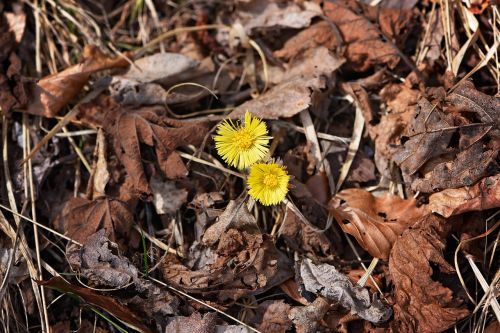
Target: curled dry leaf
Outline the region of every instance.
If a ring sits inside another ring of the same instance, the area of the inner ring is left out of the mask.
[[[337,271],[334,266],[327,264],[322,264],[316,265],[309,259],[305,259],[300,262],[300,277],[304,286],[305,290],[322,296],[332,301],[339,303],[345,308],[350,310],[352,314],[357,314],[362,318],[373,323],[382,323],[388,320],[392,314],[390,307],[384,305],[374,294],[372,299],[367,289],[353,284],[347,276]]]
[[[484,178],[472,187],[464,187],[456,189],[446,189],[440,192],[431,194],[429,198],[429,207],[431,211],[439,214],[445,217],[448,217],[472,211],[480,211],[500,207],[500,173],[494,176]]]
[[[103,53],[95,46],[86,46],[84,50],[83,59],[81,63],[70,67],[58,73],[44,77],[36,84],[31,93],[32,100],[28,107],[27,112],[31,114],[49,117],[53,117],[73,98],[79,93],[88,81],[91,74],[108,69],[123,67],[127,67],[129,63],[125,57],[119,57],[111,58]]]
[[[128,175],[133,178],[134,188],[140,195],[151,195],[151,191],[143,165],[143,160],[141,150],[141,144],[154,148],[159,168],[168,179],[186,176],[188,172],[183,162],[178,154],[174,152],[177,147],[190,144],[197,145],[201,143],[208,130],[206,123],[196,122],[186,122],[170,119],[162,115],[162,109],[156,108],[143,108],[136,111],[122,109],[118,108],[108,113],[103,127],[111,137],[116,154],[125,167]]]
[[[120,293],[116,295],[122,304],[126,304],[135,309],[142,314],[147,315],[147,318],[154,318],[157,325],[163,326],[167,324],[168,319],[177,312],[178,300],[167,291],[162,289],[150,282],[139,277],[139,270],[125,257],[120,255],[117,250],[117,245],[109,240],[102,229],[89,237],[85,244],[81,247],[74,245],[70,245],[67,249],[66,254],[69,262],[73,269],[77,271],[81,277],[87,279],[87,283],[95,287],[112,288],[116,289],[125,288],[130,291],[134,289],[134,293]]]
[[[378,197],[363,189],[347,189],[338,193],[330,202],[330,212],[343,230],[356,238],[359,244],[374,257],[386,260],[388,259],[392,247],[397,238],[403,233],[403,231],[429,213],[427,206],[417,207],[415,199],[403,199],[399,197],[385,192],[382,196]]]
[[[112,297],[103,295],[91,289],[73,285],[67,282],[61,277],[54,277],[45,281],[39,281],[36,283],[50,288],[58,290],[64,293],[70,293],[79,297],[91,305],[96,306],[108,312],[125,324],[129,327],[142,333],[152,333],[153,331],[143,324],[139,316],[133,313],[131,309],[123,305]]]
[[[92,286],[99,287],[109,287],[118,288],[125,287],[129,284],[134,282],[138,277],[138,270],[124,257],[120,257],[112,252],[118,250],[117,245],[109,240],[105,235],[105,229],[100,230],[88,237],[83,247],[72,245],[68,248],[67,255],[68,261],[73,268],[79,271],[80,274],[87,279]]]
[[[175,257],[169,255],[162,266],[162,272],[165,280],[181,289],[194,294],[200,294],[206,297],[215,296],[219,302],[225,303],[233,301],[243,296],[258,294],[282,283],[293,275],[289,259],[281,252],[276,249],[272,238],[265,234],[260,233],[254,217],[249,213],[245,204],[231,202],[228,206],[227,211],[220,217],[219,221],[208,230],[203,240],[204,246],[202,250],[210,256],[209,260],[204,260],[189,268]],[[187,262],[198,260],[198,251],[190,251],[189,254],[195,253],[196,258],[187,258]]]
[[[68,201],[62,211],[61,215],[55,222],[58,228],[71,238],[83,244],[89,237],[100,229],[104,229],[105,235],[114,242],[118,239],[118,235],[127,238],[134,220],[133,215],[128,208],[127,204],[117,199],[102,197],[96,199],[92,201],[82,198],[77,197]]]
[[[405,231],[402,236],[395,243],[389,261],[389,269],[395,289],[396,303],[394,307],[397,330],[407,332],[441,332],[452,326],[459,320],[467,316],[469,311],[461,306],[459,301],[453,298],[452,291],[433,279],[436,270],[450,274],[454,272],[453,267],[445,261],[441,253],[445,247],[444,238],[447,232],[443,226],[451,223],[434,215],[428,215],[413,228]]]

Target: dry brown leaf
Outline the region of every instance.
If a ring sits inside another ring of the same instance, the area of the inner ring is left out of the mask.
[[[175,181],[162,181],[162,179],[154,175],[150,180],[150,184],[153,195],[153,203],[158,214],[165,214],[174,215],[182,206],[187,201],[188,193],[187,189],[181,188],[177,188]]]
[[[285,42],[282,48],[273,53],[277,57],[287,59],[292,59],[307,50],[315,49],[320,46],[323,46],[330,50],[334,50],[338,43],[334,30],[328,22],[324,21],[320,21],[311,25],[311,26],[306,29],[302,30]]]
[[[252,0],[245,3],[240,2],[237,7],[237,11],[239,18],[247,33],[251,34],[252,30],[258,29],[287,28],[299,29],[309,26],[312,18],[322,14],[320,6],[311,1],[303,1],[300,5],[294,2],[279,3],[278,1],[260,0]]]
[[[484,177],[495,173],[499,166],[496,160],[500,135],[499,119],[500,101],[494,97],[479,93],[469,81],[457,87],[454,92],[447,97],[443,106],[438,101],[434,106],[425,98],[420,99],[417,106],[416,113],[404,135],[408,138],[394,155],[394,160],[401,168],[405,181],[411,185],[412,190],[427,193],[449,188],[456,188],[472,185]]]
[[[20,59],[15,53],[11,53],[6,61],[2,64],[0,61],[0,108],[5,111],[22,107],[28,103],[28,93],[23,82],[23,79],[21,75],[22,64]],[[4,66],[7,67],[5,71]]]
[[[206,297],[216,297],[219,302],[225,304],[246,295],[258,294],[280,284],[292,276],[291,264],[287,256],[277,250],[271,237],[260,233],[254,217],[249,213],[245,204],[231,202],[225,212],[220,218],[218,222],[208,230],[204,242],[210,246],[202,248],[203,254],[210,259],[201,261],[199,251],[190,251],[189,256],[194,254],[194,258],[187,258],[187,262],[195,262],[191,268],[178,261],[175,257],[169,256],[162,266],[163,278],[170,283],[188,292],[202,295]]]
[[[306,80],[297,76],[294,80],[285,81],[266,92],[255,99],[248,101],[235,108],[230,115],[231,119],[242,117],[248,109],[256,116],[262,119],[268,119],[289,118],[308,108],[311,103],[311,89],[320,89],[324,87],[323,79],[317,78],[309,78]]]
[[[342,36],[343,42],[346,48],[344,55],[349,66],[356,71],[365,71],[374,65],[383,64],[387,64],[390,68],[394,68],[399,61],[399,56],[396,48],[391,44],[385,41],[381,38],[379,29],[366,18],[357,14],[348,7],[340,3],[329,2],[325,2],[323,9],[327,17],[332,20]]]
[[[153,331],[143,324],[139,316],[134,313],[127,307],[123,305],[112,297],[99,294],[98,292],[91,289],[72,285],[67,282],[61,277],[54,277],[46,281],[37,282],[41,285],[58,290],[64,293],[70,293],[79,297],[91,305],[96,306],[108,312],[130,327],[142,333],[152,333]]]
[[[344,231],[355,237],[359,244],[374,257],[386,260],[388,259],[392,247],[397,238],[402,234],[404,230],[411,226],[429,212],[427,206],[417,207],[415,199],[403,199],[397,196],[387,193],[379,197],[376,197],[366,190],[353,188],[344,190],[338,193],[330,202],[330,211],[333,215],[340,226]]]
[[[295,56],[288,64],[284,64],[283,67],[274,66],[269,68],[269,81],[274,84],[277,84],[294,79],[295,77],[299,77],[306,81],[310,77],[318,77],[323,76],[328,77],[341,66],[344,62],[343,60],[336,57],[324,46],[318,46],[318,47],[305,50],[299,54],[295,54]]]
[[[306,253],[310,255],[326,256],[333,255],[335,252],[332,243],[328,237],[326,232],[317,232],[311,227],[302,222],[296,214],[289,210],[288,210],[280,228],[278,234],[283,238],[285,242],[293,251],[297,251],[300,253]]]
[[[115,109],[109,112],[103,125],[105,130],[112,139],[115,152],[127,171],[128,176],[132,178],[134,189],[138,195],[149,197],[152,193],[144,170],[141,144],[154,148],[159,169],[169,179],[187,176],[188,171],[180,157],[174,150],[180,146],[190,144],[197,145],[201,143],[208,130],[206,123],[196,122],[186,122],[170,119],[162,115],[163,109],[155,108],[143,108],[138,110]]]
[[[413,116],[420,92],[410,88],[402,84],[388,84],[379,92],[382,99],[386,104],[388,112],[380,117],[380,122],[374,126],[368,124],[369,134],[375,142],[375,155],[374,159],[378,170],[388,179],[393,179],[391,172],[391,164],[393,160],[393,156],[401,143],[401,138]]]
[[[104,229],[107,237],[112,241],[116,241],[118,235],[127,238],[134,220],[133,215],[130,211],[127,204],[119,200],[111,198],[103,197],[98,198],[92,201],[82,198],[77,197],[68,201],[63,209],[61,216],[55,222],[59,229],[63,231],[68,236],[82,244],[86,242],[87,238],[99,230]]]
[[[433,279],[436,270],[449,274],[454,272],[453,267],[444,260],[442,253],[445,247],[444,238],[448,234],[444,225],[451,223],[434,215],[427,215],[424,219],[411,229],[405,231],[402,236],[395,243],[389,261],[389,269],[395,289],[396,304],[394,306],[396,330],[406,332],[441,332],[452,326],[459,320],[467,316],[470,312],[465,308],[461,307],[460,302],[453,298],[452,291]]]
[[[259,304],[258,308],[256,310],[256,316],[251,320],[250,324],[258,330],[262,332],[269,332],[284,333],[292,327],[292,321],[288,317],[291,307],[282,300],[268,300]]]
[[[167,325],[165,329],[165,333],[206,333],[213,333],[215,329],[216,325],[217,318],[217,314],[214,312],[207,313],[202,316],[200,313],[196,312],[189,317],[178,316],[174,317],[172,321]]]
[[[104,54],[95,46],[86,46],[84,50],[83,59],[81,63],[70,67],[58,73],[44,77],[36,84],[31,93],[31,102],[28,106],[27,112],[34,115],[38,115],[48,117],[53,117],[73,98],[79,93],[88,81],[91,74],[108,69],[123,67],[127,67],[129,63],[125,57],[119,57],[111,58]]]
[[[429,198],[429,207],[431,211],[439,214],[445,217],[456,215],[471,211],[480,211],[500,207],[500,174],[490,177],[486,177],[472,187],[464,187],[456,189],[446,189],[440,192],[431,194]]]
[[[404,148],[400,149],[394,156],[394,160],[401,168],[404,174],[412,175],[418,171],[425,163],[434,158],[449,152],[452,150],[448,146],[453,134],[453,130],[442,130],[445,128],[452,128],[454,124],[452,116],[443,112],[435,107],[426,98],[421,98],[416,107],[416,111],[406,135],[409,139],[404,144]]]

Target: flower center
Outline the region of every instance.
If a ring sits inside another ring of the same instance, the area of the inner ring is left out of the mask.
[[[275,174],[269,173],[264,176],[263,182],[265,186],[272,188],[276,187],[278,184],[278,178]]]
[[[244,150],[248,150],[254,145],[255,139],[253,135],[246,129],[242,128],[235,133],[234,136],[235,145],[240,149]]]

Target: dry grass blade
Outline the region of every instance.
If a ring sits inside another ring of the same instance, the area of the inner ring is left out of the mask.
[[[354,101],[355,109],[355,118],[353,131],[346,158],[341,168],[340,174],[337,183],[336,187],[337,191],[340,189],[347,176],[353,161],[359,148],[363,132],[364,126],[365,121],[361,109],[361,107],[357,101]]]

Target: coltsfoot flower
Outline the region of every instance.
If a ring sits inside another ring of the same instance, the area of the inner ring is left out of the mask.
[[[215,145],[218,153],[226,163],[239,169],[244,169],[259,161],[267,154],[269,150],[268,146],[269,142],[272,137],[268,136],[268,131],[265,123],[258,118],[254,117],[248,110],[245,114],[243,124],[236,124],[229,120],[225,120],[218,126],[216,134],[214,137]]]
[[[276,163],[258,163],[251,166],[248,178],[247,179],[247,184],[249,188],[248,192],[250,196],[264,205],[268,206],[277,204],[283,201],[288,191],[288,185],[290,178],[284,167]]]

